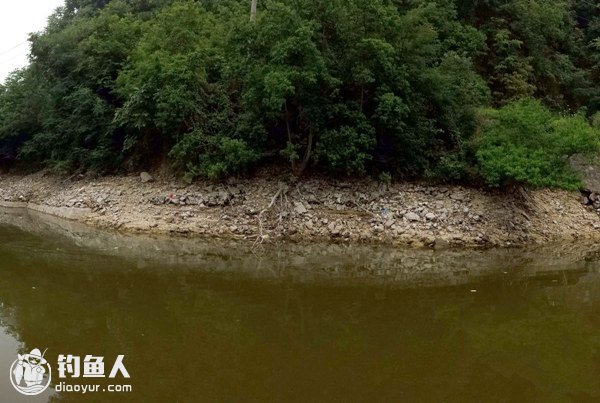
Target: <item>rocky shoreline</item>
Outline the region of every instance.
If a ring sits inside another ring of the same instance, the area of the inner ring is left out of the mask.
[[[503,192],[453,186],[436,186],[420,183],[385,184],[372,180],[330,180],[310,178],[297,181],[264,175],[253,178],[228,181],[222,184],[199,182],[188,185],[168,174],[147,174],[96,178],[80,176],[66,178],[42,172],[30,175],[0,175],[0,207],[23,207],[102,228],[134,233],[169,234],[190,237],[213,237],[246,240],[258,246],[285,240],[306,242],[381,243],[435,248],[483,246],[518,246],[566,241],[600,239],[600,217],[593,206],[584,206],[581,193],[556,190],[529,190],[518,188]]]

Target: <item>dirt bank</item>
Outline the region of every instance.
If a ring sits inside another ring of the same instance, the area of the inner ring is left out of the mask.
[[[293,182],[280,179],[257,178],[241,180],[231,180],[226,184],[199,183],[187,185],[167,175],[151,178],[138,176],[90,178],[80,176],[65,178],[42,172],[28,176],[0,175],[0,205],[11,207],[24,207],[104,228],[130,232],[157,233],[246,239],[252,242],[269,243],[284,239],[299,241],[374,242],[440,247],[455,246],[495,245],[510,246],[600,238],[600,217],[593,209],[582,205],[580,193],[552,190],[515,190],[511,192],[491,192],[454,186],[441,187],[406,183],[387,185],[370,180],[340,181],[309,179]]]

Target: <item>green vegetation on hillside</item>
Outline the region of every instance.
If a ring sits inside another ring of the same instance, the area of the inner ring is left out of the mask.
[[[525,100],[507,105],[498,110],[485,110],[482,114],[481,133],[476,139],[477,161],[488,184],[496,186],[508,182],[525,183],[536,186],[571,188],[577,190],[578,178],[568,167],[567,157],[579,153],[591,153],[598,149],[598,132],[592,128],[582,115],[570,116],[555,116],[537,101]]]
[[[600,8],[585,0],[260,0],[256,21],[250,21],[250,0],[69,0],[50,18],[46,30],[31,36],[31,66],[12,74],[0,88],[0,164],[51,168],[65,172],[78,169],[105,172],[148,167],[167,161],[188,177],[224,178],[269,163],[287,164],[295,175],[307,170],[341,175],[391,175],[395,178],[428,178],[483,181],[493,186],[514,182],[574,188],[579,182],[564,162],[570,154],[597,151],[600,138]]]

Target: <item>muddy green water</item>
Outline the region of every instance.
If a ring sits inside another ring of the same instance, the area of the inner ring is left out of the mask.
[[[0,210],[0,401],[68,401],[205,402],[286,401],[503,402],[600,402],[600,246],[566,245],[520,250],[456,251],[403,250],[389,247],[325,245],[267,247],[255,255],[246,244],[215,240],[188,240],[119,235],[17,210]],[[130,383],[133,392],[84,394],[52,391],[58,380],[57,355],[62,354],[105,356],[108,374],[117,355],[123,354],[131,379],[66,379],[72,384]],[[18,353],[36,348],[49,349],[45,356],[53,367],[53,386],[38,397],[20,397],[9,383],[9,368]]]

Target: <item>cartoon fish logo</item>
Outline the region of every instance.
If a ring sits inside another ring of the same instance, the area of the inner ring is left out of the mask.
[[[19,393],[30,396],[39,395],[47,389],[51,382],[51,368],[44,356],[46,352],[42,353],[39,349],[35,348],[28,354],[18,354],[17,358],[13,363],[10,370],[10,379],[13,386]]]

